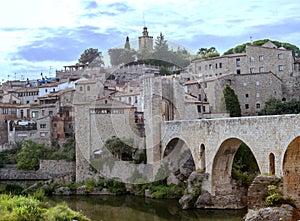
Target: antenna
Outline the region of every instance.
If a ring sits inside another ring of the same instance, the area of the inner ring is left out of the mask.
[[[143,19],[144,27],[146,27],[145,23],[145,19],[144,12],[143,13]]]
[[[251,35],[250,38],[250,43],[253,44],[253,40]]]

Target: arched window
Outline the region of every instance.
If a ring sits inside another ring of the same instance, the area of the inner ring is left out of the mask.
[[[205,153],[205,148],[204,144],[201,144],[200,149],[200,170],[203,172],[207,171],[206,170]]]
[[[271,175],[275,175],[275,155],[272,153],[270,153],[269,158],[269,172]]]

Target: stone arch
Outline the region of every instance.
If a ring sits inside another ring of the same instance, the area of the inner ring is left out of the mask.
[[[224,141],[223,141],[218,150],[214,158],[212,168],[212,193],[218,195],[224,195],[231,194],[232,192],[231,178],[231,174],[234,157],[236,153],[243,141],[237,138],[230,138]],[[253,153],[251,149],[249,150]],[[255,156],[254,157],[256,160]]]
[[[272,153],[270,153],[269,156],[269,174],[271,175],[275,175],[275,155]]]
[[[202,144],[200,146],[199,156],[200,154],[200,169],[202,172],[206,172],[206,167],[205,152],[205,146],[206,145]]]
[[[187,178],[191,172],[195,170],[195,165],[194,156],[192,152],[184,140],[180,138],[177,137],[170,139],[163,151],[162,156],[163,161],[169,165],[169,170],[174,172],[178,171],[183,174]]]
[[[286,197],[291,196],[295,201],[297,206],[300,206],[300,163],[299,165],[300,159],[300,136],[298,136],[289,144],[284,155],[283,162],[283,192]]]

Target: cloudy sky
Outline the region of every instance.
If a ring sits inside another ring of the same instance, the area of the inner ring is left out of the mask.
[[[108,48],[123,47],[126,36],[129,36],[131,44],[134,45],[141,34],[144,24],[148,27],[149,34],[156,38],[161,31],[168,42],[180,45],[194,53],[200,48],[214,46],[221,53],[234,46],[250,41],[250,36],[255,40],[267,38],[290,43],[300,46],[300,3],[295,0],[250,0],[246,1],[236,0],[191,0],[187,1],[177,0],[154,0],[150,1],[136,0],[121,1],[117,0],[6,0],[1,3],[0,24],[0,81],[11,79],[38,79],[42,71],[46,75],[55,75],[55,70],[60,70],[65,65],[75,64],[82,52],[88,48],[97,48],[106,56]]]

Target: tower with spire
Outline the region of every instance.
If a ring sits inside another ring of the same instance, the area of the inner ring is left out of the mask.
[[[143,35],[139,37],[139,50],[145,50],[145,49],[149,51],[152,51],[153,49],[153,36],[149,36],[149,34],[147,30],[147,28],[148,27],[144,26],[143,31]]]

